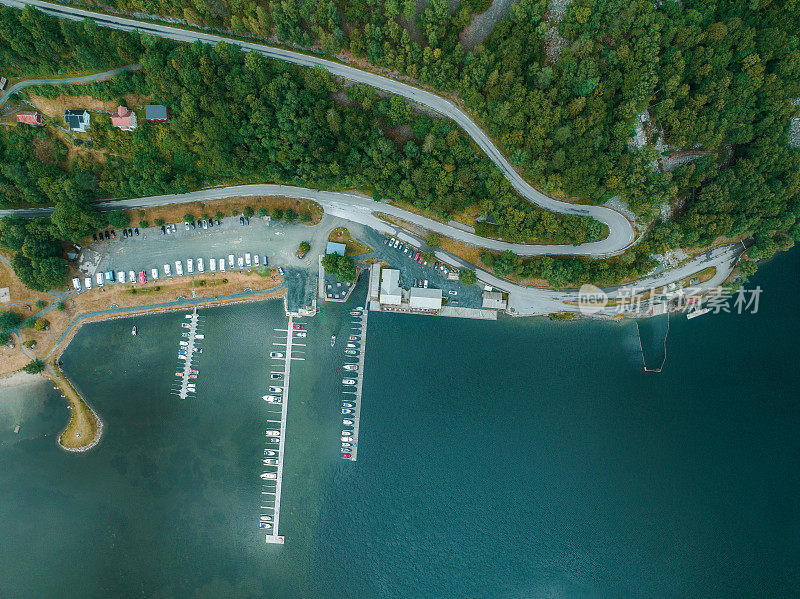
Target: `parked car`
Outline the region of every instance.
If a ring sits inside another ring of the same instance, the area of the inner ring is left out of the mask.
[[[134,230],[136,236],[139,236],[140,234],[139,230],[140,229],[136,228]]]
[[[189,222],[186,222],[185,225],[185,230],[188,231],[190,230],[190,227]]]
[[[202,228],[205,230],[207,230],[208,226],[208,222],[204,219],[203,221],[202,219]]]
[[[209,227],[213,227],[214,225],[213,219],[209,219],[208,221],[208,225]]]
[[[105,231],[104,233],[104,237],[107,241],[110,237],[110,235],[109,231]]]
[[[244,226],[244,216],[240,216],[239,219],[241,227],[242,226]]]
[[[116,237],[115,232],[115,231],[113,228],[110,233],[111,237],[111,238],[115,238]]]
[[[97,233],[93,233],[93,241],[97,242],[98,240],[98,238]],[[102,232],[101,235],[102,237]]]
[[[126,229],[124,229],[123,232],[123,237],[126,238],[128,237],[128,233]]]
[[[144,271],[140,271],[138,277],[140,285],[141,284],[145,284],[146,282],[146,275]]]
[[[162,235],[166,233],[166,227],[162,225],[160,228],[161,230]]]

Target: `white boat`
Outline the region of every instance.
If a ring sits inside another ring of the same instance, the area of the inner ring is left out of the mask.
[[[200,340],[204,339],[204,334],[198,334],[194,337],[199,340]]]
[[[216,270],[216,259],[212,258],[210,259],[209,260],[209,269],[211,272],[215,272]]]
[[[342,408],[341,412],[344,416],[345,415],[353,414],[353,410],[348,408]]]
[[[193,315],[191,313],[189,314],[185,314],[185,319],[191,320]]]
[[[356,383],[355,379],[345,378],[341,382],[345,385],[355,385]]]
[[[280,352],[270,352],[270,357],[273,358],[284,358],[284,354]]]
[[[136,337],[138,330],[135,324],[132,328],[131,334]]]
[[[334,347],[336,339],[336,337],[335,335],[331,337],[331,347]]]
[[[269,390],[271,393],[282,393],[283,391],[282,387],[272,386],[271,387],[270,385]]]
[[[357,348],[358,346],[358,345],[353,343],[349,343],[345,346],[348,348]]]
[[[265,395],[261,397],[266,402],[276,404],[281,403],[282,399],[278,396],[269,395]]]
[[[358,369],[358,365],[356,364],[346,364],[342,367],[346,370],[351,371],[357,371]]]
[[[348,419],[343,419],[343,424],[347,426],[351,426],[355,423],[352,420]]]
[[[263,460],[263,464],[266,465],[276,465],[278,464],[278,460],[274,458],[268,458]]]
[[[343,442],[349,442],[351,439],[351,437],[349,436],[343,436],[339,439]]]
[[[280,431],[274,430],[266,430],[265,432],[266,436],[271,437],[279,437],[280,435]]]
[[[343,402],[342,405],[343,407],[348,408],[352,408],[353,406],[353,404],[348,402]]]
[[[263,522],[272,522],[272,516],[266,515],[261,515],[259,519]],[[265,509],[274,509],[272,508],[262,508]]]
[[[260,477],[264,480],[274,480],[278,477],[276,473],[268,472],[270,473],[262,473]]]

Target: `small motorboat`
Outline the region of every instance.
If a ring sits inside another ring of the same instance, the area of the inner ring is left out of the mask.
[[[341,436],[340,439],[343,442],[347,442],[351,441],[352,438],[349,436]]]
[[[197,370],[190,370],[190,374],[199,374],[199,371]]]
[[[361,312],[359,311],[355,311],[355,310],[350,312],[350,315],[355,316],[361,316]]]
[[[273,450],[264,449],[264,455],[268,457],[273,456],[277,456],[277,452]]]
[[[279,437],[280,435],[280,431],[276,430],[266,430],[265,432],[266,436],[273,437]]]
[[[135,324],[132,328],[131,334],[134,336],[138,335],[137,334],[137,327]]]
[[[270,377],[270,378],[274,380],[277,379],[281,379],[283,378],[283,374],[277,373],[272,373]]]
[[[353,410],[348,408],[342,408],[342,410],[341,411],[343,415],[346,415],[353,414]]]
[[[263,464],[266,465],[276,465],[278,464],[278,460],[274,458],[267,458],[263,460]]]
[[[268,515],[261,515],[260,517],[260,521],[263,522],[272,522],[272,516]]]
[[[352,431],[346,429],[341,431],[342,436],[350,437],[352,435]],[[353,439],[347,438],[349,439],[342,439],[346,441],[350,441]]]
[[[347,426],[351,426],[355,423],[351,420],[347,419],[343,419],[343,424]]]
[[[353,349],[346,349],[344,353],[347,355],[357,355],[357,351]]]
[[[190,374],[188,378],[191,379],[197,379],[198,375],[194,374]]]
[[[280,352],[270,352],[270,357],[273,358],[283,358],[284,356],[284,354]]]
[[[351,457],[352,457],[350,453],[343,453],[342,455],[343,459],[351,459]]]
[[[190,333],[188,332],[183,332],[181,335],[186,338],[190,337]]]
[[[175,374],[177,377],[181,377],[183,376],[183,372],[176,372]]]
[[[304,324],[294,323],[293,325],[293,329],[296,330],[303,330],[305,329],[305,325]]]
[[[358,365],[356,364],[346,364],[342,367],[346,370],[351,371],[357,371],[358,369]]]
[[[306,332],[302,331],[298,332],[297,332],[295,336],[299,338],[305,338],[306,336]]]
[[[272,386],[271,387],[270,385],[269,390],[271,393],[282,393],[283,391],[282,387]]]
[[[358,341],[359,337],[354,335],[350,335],[352,336],[349,336],[349,340],[352,341]]]
[[[345,385],[355,385],[356,383],[355,379],[345,378],[341,382]]]
[[[331,338],[331,347],[333,347],[335,345],[336,337],[334,334]]]
[[[281,403],[282,399],[281,397],[277,396],[270,395],[266,395],[261,398],[263,399],[269,403]]]
[[[357,344],[353,343],[348,343],[346,346],[346,348],[350,349],[357,348],[358,346]]]
[[[277,474],[272,472],[265,472],[260,475],[260,477],[264,480],[274,480],[277,478]]]
[[[352,408],[353,406],[353,404],[348,402],[343,402],[342,405],[343,407],[348,408]]]

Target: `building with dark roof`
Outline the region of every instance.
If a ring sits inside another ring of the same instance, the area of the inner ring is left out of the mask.
[[[145,116],[147,121],[168,121],[168,111],[166,107],[162,105],[145,105]]]
[[[90,126],[90,117],[89,112],[84,109],[69,109],[65,111],[64,119],[69,129],[76,132],[86,132]]]

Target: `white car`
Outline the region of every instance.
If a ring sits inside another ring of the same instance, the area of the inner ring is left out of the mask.
[[[186,264],[187,266],[187,273],[193,273],[193,261],[192,259],[188,259]]]
[[[229,254],[228,259],[228,265],[231,269],[232,268],[234,267],[234,256],[233,254]]]
[[[171,276],[171,269],[169,264],[164,264],[163,267],[164,275],[167,276]]]
[[[156,268],[152,268],[151,271],[151,277],[153,280],[157,280],[159,278],[158,269]]]
[[[85,288],[87,289],[87,290],[92,288],[92,281],[91,277],[86,277],[84,281]]]
[[[80,291],[81,291],[81,287],[80,280],[77,278],[73,278],[72,281],[73,286],[75,290]]]
[[[238,257],[237,260],[237,264],[239,268],[243,268],[244,264],[244,260],[243,257]]]
[[[204,262],[202,258],[198,258],[200,259],[197,259],[197,268],[198,272],[203,273],[204,271]]]
[[[117,281],[120,283],[125,283],[125,272],[123,271],[118,271],[117,276]]]
[[[103,286],[103,273],[97,273],[96,276],[96,281],[98,286]]]
[[[136,275],[134,271],[132,270],[130,270],[128,274],[128,281],[132,283],[135,283],[137,279],[136,280]]]
[[[220,258],[218,262],[219,267],[219,271],[224,272],[226,271],[225,261],[224,258]]]
[[[245,264],[247,267],[251,267],[252,263],[251,259],[251,255],[250,253],[246,253],[245,256]]]
[[[182,262],[180,261],[175,261],[176,274],[177,276],[181,276],[183,275],[183,271]]]
[[[212,258],[210,259],[209,260],[209,269],[211,272],[215,272],[216,270],[216,259]]]

